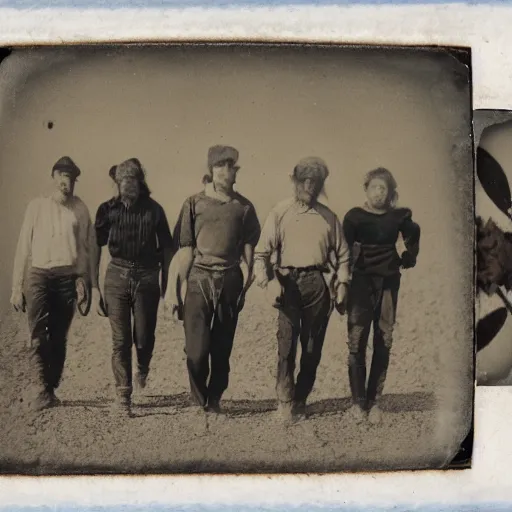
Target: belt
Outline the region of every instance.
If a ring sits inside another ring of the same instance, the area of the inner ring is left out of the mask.
[[[237,263],[227,266],[218,266],[220,265],[212,266],[208,266],[200,264],[194,263],[194,267],[200,270],[202,270],[214,273],[222,273],[234,270],[240,267],[240,265],[237,261]]]
[[[329,270],[327,266],[313,265],[314,266],[298,267],[293,267],[289,266],[283,267],[278,267],[277,270],[280,274],[284,276],[289,275],[293,277],[297,277],[297,276],[315,272],[327,273]]]
[[[127,260],[120,258],[112,258],[111,263],[116,266],[129,269],[138,270],[159,270],[161,265],[157,264],[159,263],[151,265],[140,262]]]

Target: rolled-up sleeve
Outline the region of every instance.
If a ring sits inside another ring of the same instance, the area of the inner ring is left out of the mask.
[[[102,203],[99,207],[96,214],[94,229],[95,228],[95,236],[97,245],[100,247],[107,245],[109,237],[110,231],[110,227],[109,205],[106,203]]]

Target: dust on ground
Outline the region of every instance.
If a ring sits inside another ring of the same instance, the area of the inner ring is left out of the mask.
[[[171,472],[266,472],[401,469],[429,467],[432,463],[433,435],[440,412],[436,399],[439,347],[446,339],[436,336],[436,332],[449,332],[450,319],[418,285],[419,274],[412,284],[408,274],[403,279],[395,339],[385,392],[383,423],[379,426],[352,424],[344,414],[350,403],[347,365],[346,318],[335,313],[331,320],[314,390],[309,400],[309,418],[288,428],[275,419],[276,311],[267,304],[262,290],[252,288],[241,316],[231,360],[230,385],[223,398],[224,416],[198,415],[190,405],[182,326],[160,318],[152,368],[146,389],[134,396],[133,418],[123,419],[116,416],[109,409],[114,393],[113,378],[110,365],[111,347],[109,322],[92,312],[86,317],[76,317],[69,336],[67,359],[62,383],[57,393],[63,404],[36,416],[26,415],[23,401],[30,386],[25,350],[27,331],[25,315],[8,314],[1,326],[0,360],[1,374],[0,448],[2,471],[42,473],[100,472],[105,473]]]

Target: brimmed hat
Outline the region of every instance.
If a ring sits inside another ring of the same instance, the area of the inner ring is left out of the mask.
[[[145,181],[145,176],[140,161],[136,158],[132,158],[123,162],[117,166],[115,173],[115,179],[117,183],[121,182],[124,178],[131,177],[136,179],[140,181]]]
[[[53,166],[52,171],[52,177],[55,171],[69,173],[75,180],[81,173],[79,168],[70,157],[66,156],[62,156]]]
[[[229,160],[231,160],[233,164],[237,163],[239,156],[238,150],[233,147],[229,146],[221,145],[216,145],[209,148],[208,153],[208,167],[212,167]]]
[[[324,182],[329,175],[329,171],[326,162],[322,159],[318,157],[307,157],[300,160],[294,169],[293,175],[297,180],[314,179],[318,179]]]

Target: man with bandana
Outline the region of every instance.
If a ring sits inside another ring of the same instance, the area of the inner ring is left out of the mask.
[[[151,198],[142,167],[138,159],[132,158],[117,165],[115,178],[119,188],[119,195],[104,203],[98,208],[95,225],[97,243],[99,247],[96,270],[99,266],[102,247],[108,245],[111,259],[106,272],[104,306],[111,325],[113,341],[112,366],[116,389],[116,409],[123,415],[130,415],[132,389],[132,343],[136,346],[137,362],[136,383],[139,388],[145,388],[154,348],[157,315],[160,298],[164,296],[167,284],[167,275],[172,253],[173,240],[165,213],[161,205]],[[104,305],[97,302],[97,311],[101,314]]]
[[[279,403],[278,413],[286,423],[306,416],[306,400],[313,389],[329,319],[335,304],[342,313],[349,277],[349,249],[344,237],[340,221],[334,212],[318,201],[329,173],[327,166],[322,159],[314,157],[303,158],[295,167],[292,176],[294,196],[282,202],[272,209],[264,225],[261,236],[255,251],[255,273],[257,285],[265,289],[269,283],[278,283],[280,292],[273,305],[279,309],[277,338],[278,346],[278,361],[276,391]],[[301,342],[300,370],[296,382],[294,376],[298,338]]]
[[[170,279],[173,284],[169,294],[173,299],[169,301],[177,305],[175,283],[186,281],[186,295],[182,297],[187,363],[192,399],[201,414],[205,409],[213,413],[220,413],[220,400],[228,385],[230,366],[229,362],[239,315],[244,303],[246,293],[252,281],[253,252],[260,233],[260,225],[253,205],[243,196],[234,190],[238,169],[239,151],[231,146],[215,145],[208,150],[208,173],[203,177],[204,190],[188,198],[183,205],[177,225],[179,236],[179,261],[176,266],[176,273],[181,275]]]

